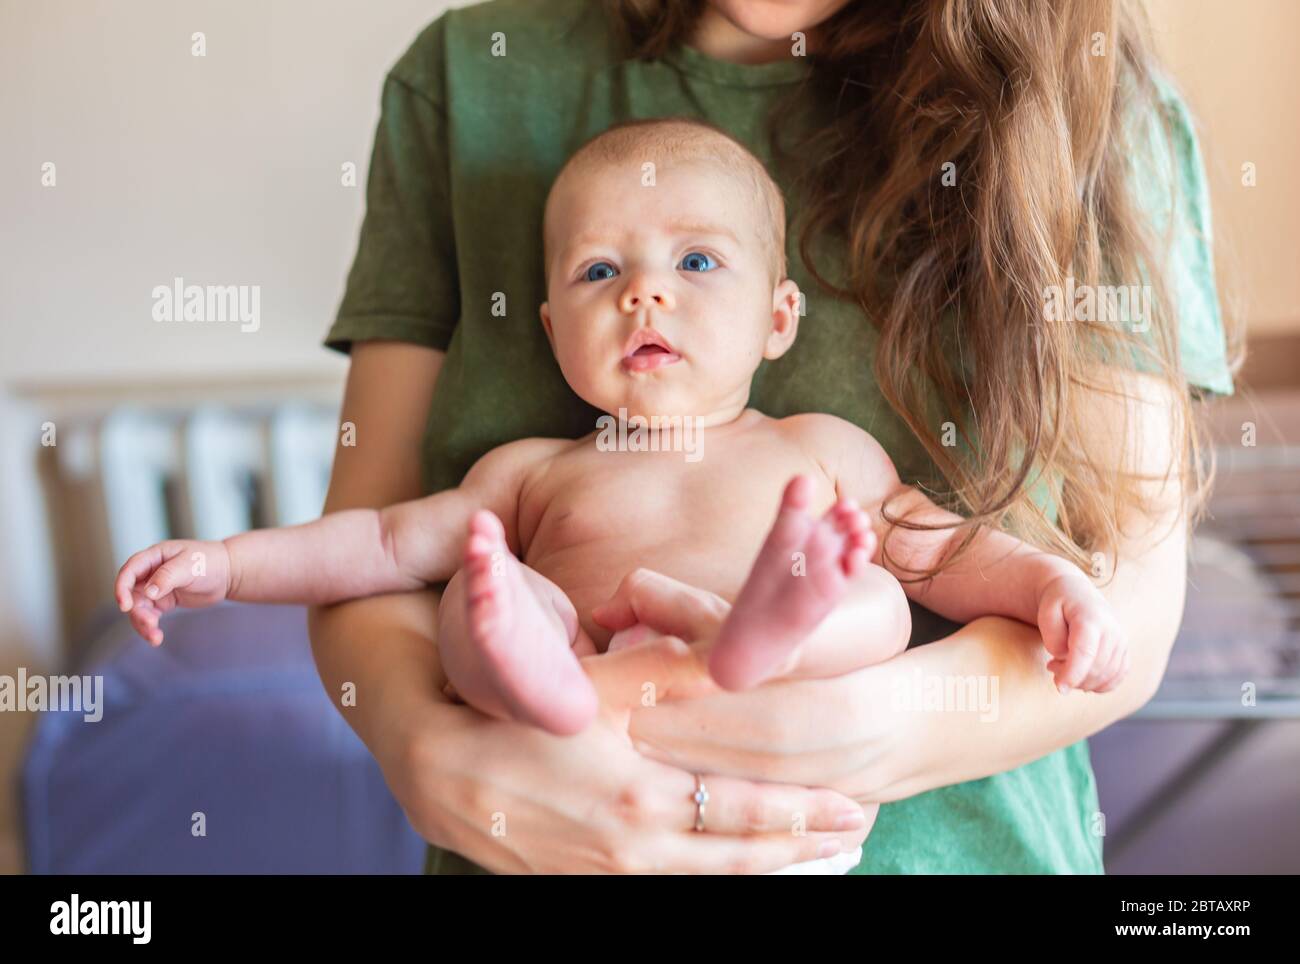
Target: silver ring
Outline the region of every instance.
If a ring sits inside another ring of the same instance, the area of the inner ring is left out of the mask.
[[[694,832],[704,832],[705,828],[704,823],[705,807],[709,800],[709,795],[700,775],[695,775],[696,788],[692,798],[696,807]]]

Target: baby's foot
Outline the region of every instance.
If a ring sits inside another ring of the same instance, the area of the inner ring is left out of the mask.
[[[552,603],[540,598],[529,583],[524,569],[506,546],[502,524],[490,511],[478,511],[472,518],[464,558],[466,582],[467,625],[472,644],[480,650],[483,667],[513,719],[563,736],[579,732],[594,718],[598,707],[595,690],[570,647],[577,623],[567,628]]]
[[[733,691],[756,685],[779,671],[801,643],[845,595],[852,579],[867,568],[876,542],[867,515],[850,500],[841,499],[819,521],[807,513],[813,490],[811,478],[797,475],[786,487],[778,517],[721,631],[710,657],[710,672],[719,685]]]

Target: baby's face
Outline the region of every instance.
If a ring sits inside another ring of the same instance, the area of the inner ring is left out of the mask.
[[[655,186],[642,186],[636,165],[609,166],[594,172],[566,172],[552,199],[552,248],[547,302],[541,306],[541,316],[562,371],[574,392],[602,411],[632,415],[695,416],[713,424],[736,416],[747,404],[750,382],[761,359],[780,357],[795,338],[798,290],[792,281],[774,279],[755,219],[762,216],[741,187],[708,163],[658,166]]]

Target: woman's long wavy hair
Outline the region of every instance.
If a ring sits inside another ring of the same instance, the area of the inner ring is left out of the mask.
[[[817,102],[831,105],[827,123],[806,132],[794,147],[780,145],[779,109],[771,123],[774,157],[792,166],[800,256],[824,289],[857,301],[880,334],[874,368],[883,395],[928,451],[941,476],[923,485],[968,521],[958,549],[920,579],[955,561],[981,526],[1003,527],[1102,576],[1120,541],[1121,506],[1155,512],[1137,474],[1121,474],[1083,446],[1089,392],[1119,392],[1117,359],[1139,359],[1141,368],[1175,388],[1171,472],[1180,474],[1188,525],[1200,518],[1214,473],[1202,417],[1186,389],[1164,263],[1175,225],[1160,233],[1140,207],[1134,178],[1143,170],[1174,171],[1167,117],[1154,78],[1155,66],[1141,9],[1122,0],[875,0],[849,3],[818,28],[808,47]],[[706,0],[605,0],[633,56],[652,60],[691,35]],[[1152,294],[1150,328],[1084,320],[1045,322],[1045,293],[1054,286],[1066,297],[1074,286],[1148,285]],[[844,240],[849,256],[842,286],[822,276],[810,253],[822,231]],[[1230,369],[1239,369],[1242,351],[1237,325],[1229,324]],[[1032,494],[1041,485],[1059,509],[1055,521],[1042,511]],[[1169,156],[1150,157],[1151,130],[1164,130]],[[890,512],[885,518],[906,529],[931,528]],[[1123,432],[1130,451],[1141,443],[1131,422]]]

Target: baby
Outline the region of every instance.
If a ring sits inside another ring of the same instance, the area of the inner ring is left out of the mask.
[[[439,611],[438,643],[442,665],[458,697],[490,715],[569,735],[587,726],[597,711],[596,694],[577,657],[636,643],[649,629],[620,626],[606,603],[625,574],[644,566],[717,594],[733,604],[708,654],[708,670],[720,686],[738,690],[775,678],[830,677],[888,659],[906,648],[911,629],[906,596],[957,622],[997,614],[1037,625],[1056,664],[1058,686],[1072,678],[1084,689],[1110,689],[1122,674],[1123,640],[1105,598],[1076,566],[997,531],[981,531],[963,560],[928,582],[900,585],[896,575],[936,564],[955,546],[954,529],[894,532],[888,561],[872,562],[887,528],[880,507],[928,523],[957,521],[900,480],[890,458],[873,438],[848,421],[816,413],[775,420],[747,407],[752,379],[762,359],[778,359],[792,346],[799,323],[800,291],[785,274],[785,213],[780,191],[756,158],[726,134],[693,120],[670,119],[620,124],[588,142],[564,165],[547,198],[543,231],[548,300],[540,308],[541,321],[563,375],[577,395],[613,417],[584,439],[522,439],[490,451],[473,466],[458,488],[387,508],[338,511],[306,525],[242,533],[218,543],[171,540],[133,554],[116,577],[116,598],[145,639],[160,644],[159,614],[175,606],[205,606],[223,600],[317,604],[419,588],[449,579]]]

